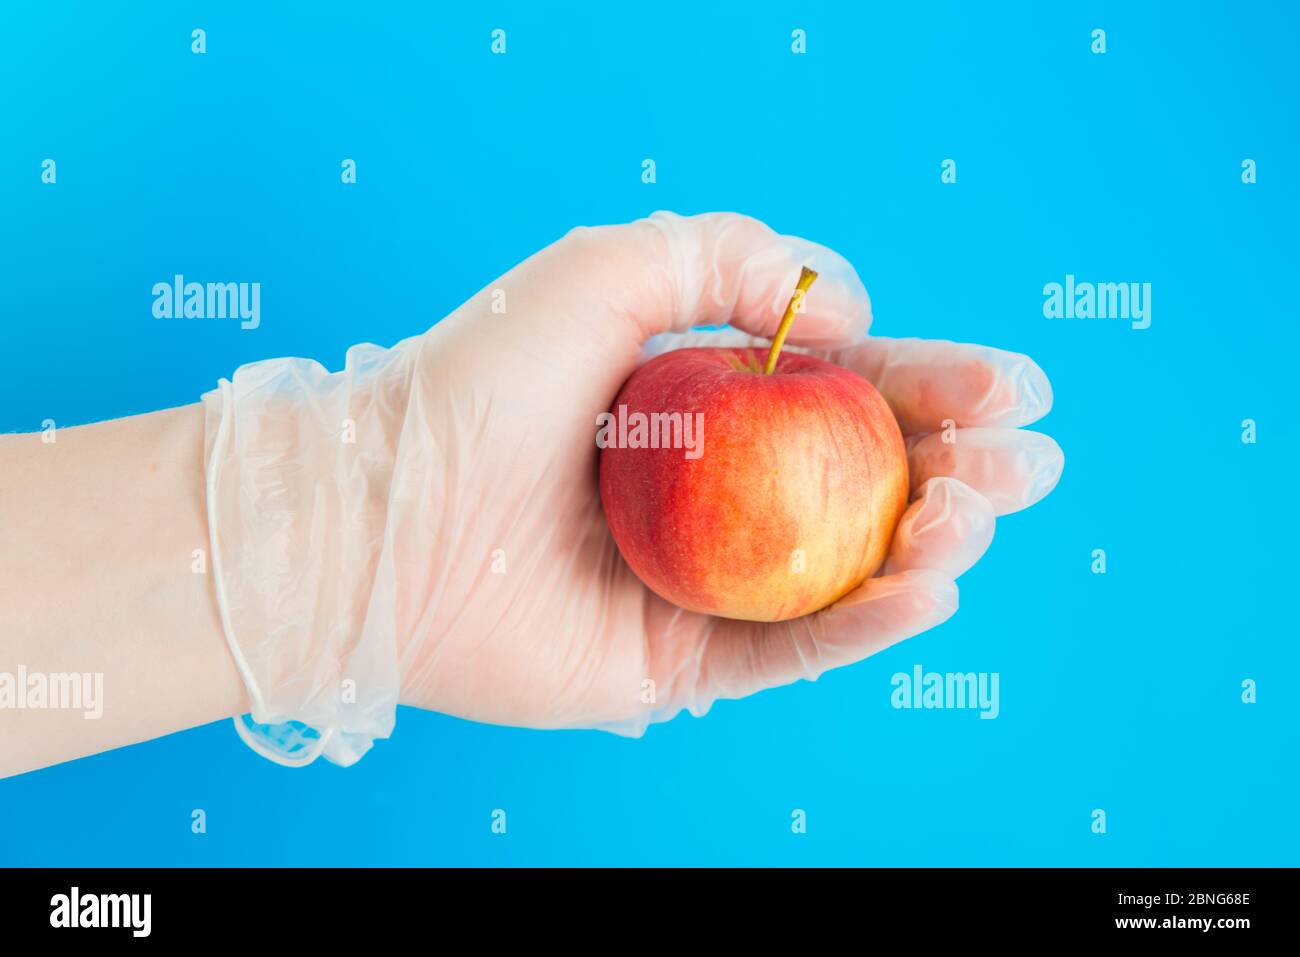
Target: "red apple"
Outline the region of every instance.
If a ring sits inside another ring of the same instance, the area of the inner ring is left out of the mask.
[[[801,298],[817,274],[805,270],[765,362],[762,349],[687,348],[658,356],[634,372],[601,422],[600,487],[605,514],[621,554],[641,580],[658,595],[685,609],[737,619],[776,621],[803,616],[834,603],[879,570],[909,496],[906,451],[897,422],[883,398],[867,380],[831,362],[779,351]]]

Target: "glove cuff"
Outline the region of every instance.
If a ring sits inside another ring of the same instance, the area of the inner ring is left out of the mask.
[[[342,767],[357,762],[378,738],[388,737],[394,727],[400,680],[396,638],[389,615],[371,613],[371,598],[387,530],[387,504],[416,351],[410,339],[388,351],[368,344],[351,348],[343,372],[331,374],[314,361],[289,357],[246,364],[205,395],[205,469],[211,560],[223,630],[251,700],[251,714],[234,719],[241,738],[261,755],[284,765],[306,765],[321,755]]]

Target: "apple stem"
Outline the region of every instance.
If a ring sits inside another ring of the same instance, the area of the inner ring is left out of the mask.
[[[764,367],[764,374],[771,375],[774,371],[784,342],[796,314],[800,310],[804,296],[809,288],[818,276],[818,273],[806,267],[801,267],[801,272],[793,294],[771,344]]]

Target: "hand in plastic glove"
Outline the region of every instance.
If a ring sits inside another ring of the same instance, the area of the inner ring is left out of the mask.
[[[866,338],[870,301],[852,268],[833,252],[732,213],[683,218],[661,213],[630,225],[577,229],[515,268],[424,334],[385,351],[368,345],[350,350],[346,370],[332,375],[305,359],[254,363],[207,397],[208,505],[223,621],[249,691],[257,724],[240,726],[248,742],[279,761],[304,762],[319,752],[346,764],[391,730],[396,701],[485,722],[540,728],[599,727],[633,735],[686,709],[700,716],[719,698],[737,698],[846,665],[945,621],[958,607],[955,580],[981,556],[992,539],[995,516],[1028,507],[1055,487],[1064,461],[1055,442],[1020,428],[1048,412],[1052,393],[1043,372],[1027,357],[978,346],[935,341]],[[597,483],[596,422],[648,350],[749,342],[774,332],[803,264],[820,272],[788,341],[863,374],[891,404],[908,439],[913,494],[883,571],[830,608],[801,619],[773,624],[726,620],[683,611],[649,592],[622,561],[604,519]],[[739,332],[690,333],[691,326],[726,322]]]

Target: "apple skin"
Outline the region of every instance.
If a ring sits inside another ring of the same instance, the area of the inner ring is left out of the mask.
[[[829,362],[801,354],[781,353],[773,374],[762,374],[765,350],[696,348],[666,352],[640,367],[623,386],[611,411],[703,413],[703,455],[690,460],[682,448],[623,448],[608,445],[600,451],[600,490],[606,518],[623,557],[643,583],[663,598],[685,609],[736,619],[774,622],[799,617],[833,604],[879,570],[908,499],[907,452],[896,419],[876,389],[862,377]],[[804,554],[803,571],[797,571],[796,549]]]

